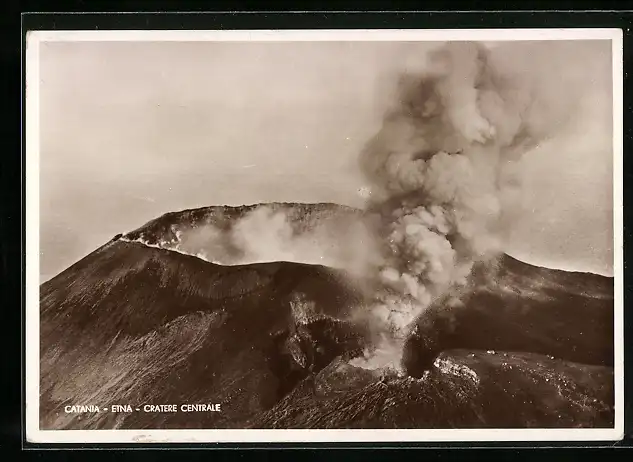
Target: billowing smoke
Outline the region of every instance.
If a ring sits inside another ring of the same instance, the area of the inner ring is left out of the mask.
[[[516,163],[524,153],[565,126],[574,112],[575,96],[556,76],[557,69],[540,66],[537,57],[521,53],[522,63],[502,48],[492,51],[477,43],[451,42],[428,54],[423,72],[403,74],[399,79],[394,106],[387,111],[380,131],[367,145],[360,158],[360,166],[372,185],[370,207],[379,211],[384,244],[382,265],[377,269],[380,289],[369,315],[377,338],[376,349],[353,362],[366,368],[399,367],[404,343],[421,312],[440,295],[459,290],[466,282],[474,263],[498,255],[512,219],[512,206],[520,187],[520,177],[516,175]],[[546,49],[550,65],[556,62]]]

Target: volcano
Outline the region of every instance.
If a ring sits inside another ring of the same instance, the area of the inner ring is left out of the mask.
[[[210,207],[167,214],[128,234],[116,237],[40,286],[40,429],[348,428],[443,428],[614,427],[613,325],[614,291],[613,278],[536,267],[504,255],[495,262],[475,268],[469,289],[439,300],[422,314],[407,342],[404,355],[405,377],[351,366],[350,360],[360,355],[370,339],[351,314],[365,304],[364,295],[341,269],[289,261],[221,265],[174,250],[175,227],[214,223],[221,228],[230,228],[239,217],[258,206]],[[324,221],[359,216],[360,210],[329,204],[276,204],[296,219],[292,223],[300,233]],[[153,405],[221,403],[222,412],[145,412],[142,406]],[[99,406],[98,412],[66,413],[65,406]],[[112,405],[131,405],[132,411],[113,412]]]

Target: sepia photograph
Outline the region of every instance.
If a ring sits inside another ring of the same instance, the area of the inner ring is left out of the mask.
[[[309,31],[40,31],[27,35],[26,86],[26,349],[27,440],[34,442],[448,441],[617,440],[623,435],[622,238],[622,35],[612,29],[508,30]]]

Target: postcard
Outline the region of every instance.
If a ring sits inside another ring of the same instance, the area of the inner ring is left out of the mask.
[[[444,30],[32,31],[26,41],[26,440],[41,443],[224,442],[360,442],[617,440],[623,436],[622,33],[617,29]]]

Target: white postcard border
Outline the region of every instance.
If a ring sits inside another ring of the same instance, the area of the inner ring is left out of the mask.
[[[624,434],[624,412],[623,251],[623,61],[622,29],[577,28],[573,29],[472,29],[412,30],[321,30],[139,31],[29,31],[27,35],[25,71],[26,79],[26,153],[25,166],[26,198],[26,265],[25,269],[26,289],[25,338],[26,438],[28,442],[37,443],[232,443],[250,442],[267,443],[302,442],[393,442],[558,441],[612,441],[621,439]],[[254,429],[206,430],[39,430],[39,423],[39,121],[39,43],[53,41],[444,41],[449,40],[490,41],[553,40],[611,40],[613,67],[614,177],[614,332],[615,428],[599,429],[417,429],[267,430]]]

